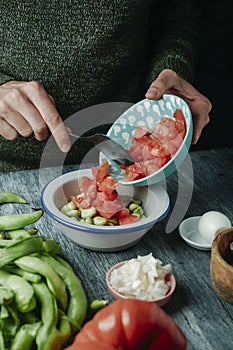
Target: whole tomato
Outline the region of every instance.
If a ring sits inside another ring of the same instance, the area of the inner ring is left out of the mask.
[[[131,299],[125,300],[118,300],[114,302],[97,312],[93,319],[86,323],[80,332],[76,336],[72,345],[66,348],[66,350],[156,350],[183,350],[187,349],[187,343],[185,335],[172,318],[162,309],[155,303]]]

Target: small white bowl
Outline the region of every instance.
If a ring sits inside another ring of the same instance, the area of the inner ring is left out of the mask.
[[[195,216],[186,219],[181,222],[179,226],[179,233],[183,240],[192,247],[201,250],[210,250],[211,248],[211,244],[210,244],[204,240],[204,239],[201,235],[198,229],[198,224],[201,216]]]
[[[165,279],[168,283],[169,280],[170,285],[169,289],[166,295],[160,298],[154,300],[150,300],[147,302],[155,302],[160,306],[162,306],[166,304],[170,299],[176,287],[176,280],[173,274],[172,273],[168,273],[165,278]],[[111,267],[108,271],[106,275],[106,282],[109,292],[115,300],[116,299],[127,299],[130,297],[127,297],[117,292],[112,286],[110,282],[110,280],[111,274],[114,269],[118,268],[128,261],[123,261]]]
[[[118,251],[129,247],[134,244],[144,236],[146,232],[150,230],[156,222],[160,221],[168,214],[170,207],[170,200],[167,192],[163,187],[158,184],[148,187],[118,186],[118,193],[142,200],[146,218],[134,223],[118,226],[96,226],[79,221],[75,221],[63,214],[60,210],[70,199],[70,196],[78,194],[78,188],[79,182],[84,175],[92,178],[92,174],[91,169],[80,169],[82,170],[73,171],[59,176],[50,181],[44,188],[41,195],[41,201],[43,209],[51,218],[57,222],[65,235],[81,246],[96,251]]]
[[[173,118],[176,109],[180,109],[184,116],[186,124],[186,133],[183,141],[180,147],[172,158],[160,169],[150,175],[140,179],[132,181],[124,181],[125,174],[125,170],[120,167],[117,163],[109,159],[110,171],[114,177],[116,177],[123,185],[145,186],[157,183],[162,181],[176,171],[184,160],[189,150],[191,144],[193,128],[191,112],[188,105],[184,100],[177,96],[169,94],[164,94],[160,100],[151,100],[145,99],[135,104],[124,112],[112,125],[107,134],[109,136],[120,143],[126,150],[130,148],[134,131],[137,126],[145,126],[152,130],[162,117],[165,116],[169,118]],[[100,164],[105,157],[101,152],[100,154]]]

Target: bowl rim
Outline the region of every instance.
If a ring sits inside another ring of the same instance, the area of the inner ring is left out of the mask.
[[[153,302],[160,303],[161,306],[168,301],[175,290],[176,288],[176,279],[173,273],[171,272],[169,272],[165,277],[165,279],[169,279],[171,281],[171,285],[169,287],[168,291],[165,296],[152,300],[144,300],[148,302]],[[111,294],[113,293],[115,294],[117,298],[126,299],[130,299],[132,298],[123,295],[116,291],[111,285],[109,279],[110,281],[110,276],[113,270],[121,266],[129,261],[129,259],[117,263],[111,267],[109,269],[106,274],[106,278],[105,278],[108,289]]]
[[[157,184],[150,187],[142,186],[146,190],[150,191],[152,195],[155,195],[155,190],[159,192],[156,193],[163,196],[164,203],[164,207],[161,214],[153,219],[151,219],[151,215],[140,221],[120,226],[121,225],[113,226],[97,226],[79,221],[75,221],[68,217],[59,210],[54,203],[51,198],[53,193],[60,188],[60,186],[64,185],[74,180],[74,174],[81,174],[83,171],[86,175],[87,170],[91,176],[91,168],[84,168],[86,169],[81,169],[70,171],[66,173],[58,175],[52,179],[46,184],[42,190],[41,195],[41,204],[44,211],[53,219],[59,223],[69,228],[85,232],[93,233],[100,234],[98,233],[107,234],[124,234],[128,232],[133,232],[146,229],[146,228],[151,227],[157,222],[161,221],[167,215],[170,210],[171,204],[170,198],[167,192],[161,185]],[[63,177],[64,181],[60,182]],[[52,194],[50,193],[52,188]]]
[[[145,101],[149,101],[153,103],[157,103],[162,100],[169,98],[175,98],[179,100],[184,104],[188,111],[188,114],[183,117],[185,117],[186,127],[187,128],[185,136],[179,148],[173,157],[161,168],[155,172],[141,179],[130,181],[119,180],[120,183],[124,185],[138,185],[143,182],[148,182],[155,176],[160,179],[165,178],[172,174],[171,170],[166,176],[165,174],[166,170],[171,168],[174,163],[176,164],[176,159],[178,158],[182,151],[183,146],[185,146],[188,152],[189,148],[191,144],[192,133],[193,131],[192,114],[189,106],[184,99],[176,95],[170,94],[163,94],[159,100],[152,100],[144,99],[136,103],[118,117],[114,123],[108,131],[107,134],[109,137],[114,125],[114,124],[118,122],[124,115],[126,113],[133,108],[135,108],[139,105],[143,104]],[[104,156],[100,154],[99,160]],[[187,120],[189,120],[189,125],[187,125]]]

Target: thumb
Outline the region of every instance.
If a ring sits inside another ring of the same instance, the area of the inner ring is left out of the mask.
[[[173,70],[169,69],[164,69],[158,76],[151,84],[148,89],[145,95],[146,98],[151,99],[159,99],[163,94],[167,92],[171,89],[174,88],[177,83],[178,77],[178,76]]]

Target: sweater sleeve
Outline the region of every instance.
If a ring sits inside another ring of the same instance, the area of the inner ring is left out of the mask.
[[[195,67],[197,63],[199,54],[199,28],[200,14],[198,6],[196,2],[191,0],[173,0],[161,3],[162,8],[158,18],[156,15],[156,8],[153,9],[151,17],[151,26],[150,30],[151,42],[151,59],[150,63],[151,67],[150,73],[148,77],[148,83],[151,83],[163,69],[168,68],[172,69],[182,77],[191,82],[193,81],[195,73]],[[156,41],[156,45],[152,44]]]
[[[1,85],[11,80],[14,80],[14,78],[10,76],[7,76],[9,75],[2,73],[4,72],[0,72],[0,85]]]

